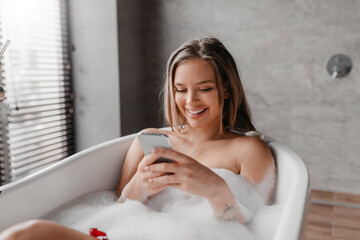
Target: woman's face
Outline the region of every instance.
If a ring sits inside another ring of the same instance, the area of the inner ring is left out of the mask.
[[[190,126],[194,128],[199,128],[215,126],[218,127],[221,120],[221,108],[219,102],[219,98],[215,74],[210,63],[200,59],[190,60],[181,63],[176,69],[174,77],[175,99],[176,104],[181,113],[187,120]]]

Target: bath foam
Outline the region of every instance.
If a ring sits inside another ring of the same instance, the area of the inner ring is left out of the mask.
[[[80,231],[86,233],[91,226],[106,232],[111,240],[122,239],[218,239],[272,239],[277,220],[276,216],[280,215],[281,209],[280,205],[266,205],[266,197],[270,189],[274,176],[269,172],[262,183],[254,185],[244,180],[242,176],[225,169],[212,169],[227,182],[239,204],[251,212],[252,218],[248,224],[243,224],[236,222],[219,220],[214,216],[210,205],[206,199],[187,193],[175,188],[167,188],[147,201],[145,205],[137,201],[127,200],[123,203],[117,204],[117,197],[114,191],[105,191],[88,194],[65,205],[49,214],[45,219],[51,220]]]

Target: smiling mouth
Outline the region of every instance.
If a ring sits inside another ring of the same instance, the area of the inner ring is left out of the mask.
[[[202,113],[208,109],[206,108],[205,108],[201,110],[194,111],[187,109],[186,109],[188,113],[192,114],[193,115],[197,115]]]

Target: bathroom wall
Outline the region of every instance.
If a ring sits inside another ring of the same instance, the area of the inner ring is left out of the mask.
[[[360,126],[359,122],[360,112],[360,0],[341,0],[260,0],[256,1],[242,0],[169,0],[135,1],[133,12],[126,11],[128,4],[123,0],[119,0],[119,18],[120,39],[125,39],[129,42],[123,46],[124,51],[120,51],[120,59],[130,57],[132,64],[139,63],[140,74],[127,67],[121,71],[121,82],[133,80],[135,84],[132,88],[126,89],[127,103],[133,99],[134,104],[139,103],[141,119],[133,124],[129,122],[121,127],[132,131],[151,126],[162,126],[163,122],[159,110],[160,105],[159,96],[166,60],[170,53],[185,40],[206,36],[213,36],[219,38],[235,57],[253,114],[255,125],[260,131],[286,143],[304,159],[310,171],[312,188],[319,189],[360,194]],[[333,81],[325,69],[329,58],[336,53],[347,54],[353,60],[353,69],[347,77]],[[126,50],[126,46],[135,41],[138,45],[136,56],[130,55],[131,47]],[[140,17],[135,21],[124,21],[133,19],[134,11]],[[122,122],[125,117],[122,113]]]
[[[206,36],[217,36],[233,54],[237,62],[252,111],[256,127],[261,131],[286,143],[304,159],[310,171],[312,188],[360,194],[360,159],[360,127],[358,123],[360,116],[360,23],[360,2],[356,0],[309,0],[305,1],[265,0],[252,1],[246,0],[150,0],[146,1],[138,0],[94,0],[90,1],[70,0],[71,38],[76,50],[72,53],[76,111],[77,141],[79,150],[113,138],[135,132],[143,128],[163,126],[159,96],[166,62],[170,53],[186,40]],[[353,60],[353,68],[347,77],[332,82],[326,70],[326,64],[331,55],[339,53],[347,54]]]
[[[139,0],[117,0],[118,14],[118,27],[120,74],[121,129],[122,135],[134,133],[144,128],[162,126],[163,122],[162,117],[162,112],[160,108],[160,98],[159,94],[162,84],[162,78],[164,66],[162,54],[166,57],[167,53],[164,55],[162,42],[163,38],[162,28],[158,28],[165,22],[161,19],[162,15],[161,11],[160,4],[156,2]]]
[[[116,138],[120,136],[120,105],[118,43],[116,0],[69,0],[70,36],[70,42],[74,45],[75,49],[71,54],[72,62],[72,71],[75,96],[74,102],[75,106],[76,143],[77,151],[79,151],[103,142]]]

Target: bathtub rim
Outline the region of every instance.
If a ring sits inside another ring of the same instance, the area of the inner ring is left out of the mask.
[[[306,227],[308,209],[310,204],[310,178],[309,171],[305,163],[297,153],[282,142],[265,135],[264,140],[269,146],[276,161],[280,161],[284,162],[286,158],[277,156],[280,152],[276,151],[279,149],[286,152],[290,156],[292,160],[291,164],[294,164],[298,170],[294,180],[297,188],[292,188],[288,193],[288,199],[284,202],[280,202],[283,204],[281,216],[277,224],[277,228],[274,235],[274,240],[293,239],[305,239],[305,225]],[[283,172],[284,164],[282,163],[277,166],[278,177],[280,178],[283,174],[278,172]],[[288,219],[294,219],[294,216],[302,216],[302,219],[297,219],[297,225],[292,221],[288,221]],[[296,191],[297,191],[305,194],[297,194]],[[275,204],[279,204],[275,198]]]
[[[119,142],[123,142],[131,140],[136,137],[137,134],[132,134],[124,136],[118,138],[107,141],[85,149],[65,158],[64,159],[42,169],[36,172],[30,174],[24,177],[14,181],[6,184],[0,187],[0,199],[2,194],[5,194],[11,191],[15,191],[15,190],[23,185],[28,184],[40,178],[45,175],[50,174],[56,170],[62,168],[66,166],[71,162],[75,160],[90,154],[99,150],[115,144]]]

